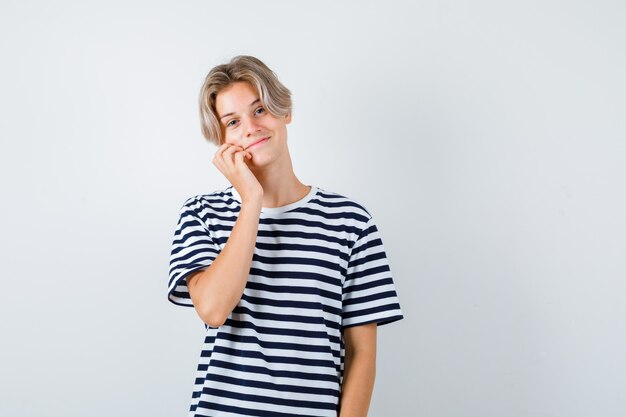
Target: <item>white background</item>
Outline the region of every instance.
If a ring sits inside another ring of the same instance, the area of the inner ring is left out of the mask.
[[[0,137],[2,290],[0,294],[0,414],[4,416],[186,416],[204,328],[194,309],[175,306],[166,299],[169,253],[178,211],[186,198],[230,185],[210,161],[216,149],[200,135],[197,96],[207,70],[239,54],[251,54],[263,60],[293,92],[294,118],[289,128],[289,142],[296,175],[304,182],[349,196],[364,204],[376,219],[389,257],[405,319],[379,328],[378,372],[369,417],[577,417],[626,415],[626,355],[626,241],[626,3],[619,1],[417,1],[268,1],[162,1],[88,2],[3,1],[0,7]]]

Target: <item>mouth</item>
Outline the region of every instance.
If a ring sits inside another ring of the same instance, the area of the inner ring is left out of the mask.
[[[271,137],[266,137],[257,141],[251,145],[246,148],[246,150],[251,148],[255,146],[261,145],[268,141],[270,138]]]

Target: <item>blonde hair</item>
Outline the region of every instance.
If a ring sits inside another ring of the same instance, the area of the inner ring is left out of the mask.
[[[236,82],[248,82],[259,94],[260,101],[267,111],[276,117],[281,117],[290,114],[292,110],[291,92],[278,79],[275,73],[261,61],[253,56],[239,55],[231,59],[228,63],[215,66],[207,75],[200,91],[199,100],[199,105],[202,134],[208,142],[220,146],[223,142],[223,132],[215,106],[216,97],[223,89]]]

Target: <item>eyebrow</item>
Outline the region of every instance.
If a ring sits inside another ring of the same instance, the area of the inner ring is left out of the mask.
[[[234,112],[232,112],[230,113],[224,114],[224,115],[220,117],[220,121],[221,120],[226,117],[234,114]],[[250,104],[250,108],[251,107],[256,104],[256,103],[260,101],[260,98],[258,98]]]

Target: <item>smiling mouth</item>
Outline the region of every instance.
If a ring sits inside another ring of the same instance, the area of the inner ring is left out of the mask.
[[[256,145],[264,143],[268,140],[269,140],[270,137],[266,137],[254,143],[246,148],[246,150],[250,148],[255,146]]]

